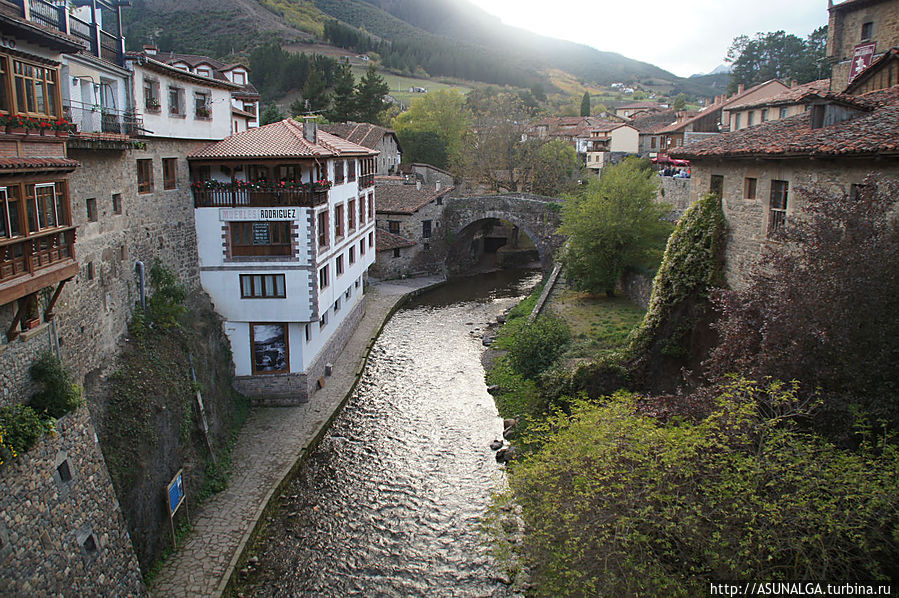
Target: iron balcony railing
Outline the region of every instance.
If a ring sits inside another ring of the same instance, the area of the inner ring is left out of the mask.
[[[141,131],[143,127],[143,118],[133,112],[116,110],[97,105],[84,103],[70,100],[65,100],[64,105],[64,110],[70,121],[76,125],[78,130],[82,132],[103,133],[112,133],[126,135],[132,135]]]
[[[248,185],[239,183],[231,184],[224,184],[218,183],[211,187],[205,182],[191,184],[196,208],[211,207],[304,207],[309,208],[326,204],[328,200],[328,190],[319,188],[286,188],[276,184],[257,184]]]
[[[362,188],[370,187],[374,186],[374,174],[366,174],[360,176],[359,181],[359,186]]]

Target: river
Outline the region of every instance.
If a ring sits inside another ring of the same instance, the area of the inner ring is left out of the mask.
[[[503,597],[512,595],[500,570],[491,559],[478,523],[490,504],[491,493],[504,484],[504,473],[488,445],[502,434],[502,422],[484,382],[481,335],[486,325],[522,298],[539,282],[540,273],[532,270],[512,270],[453,280],[439,289],[428,292],[396,313],[376,341],[358,387],[318,448],[311,454],[285,492],[278,511],[252,552],[253,564],[236,591],[246,596],[414,596]]]

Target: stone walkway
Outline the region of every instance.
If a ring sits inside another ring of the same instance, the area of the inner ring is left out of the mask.
[[[232,470],[228,488],[208,500],[197,513],[191,513],[192,531],[165,563],[150,588],[150,595],[169,598],[179,596],[221,596],[269,501],[314,440],[322,433],[355,383],[371,343],[395,305],[411,292],[443,281],[440,276],[372,283],[366,291],[366,312],[355,332],[334,364],[333,372],[325,387],[318,391],[307,404],[297,407],[252,409],[232,452]]]

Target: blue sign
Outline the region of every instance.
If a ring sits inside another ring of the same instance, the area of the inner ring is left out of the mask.
[[[168,498],[170,513],[171,517],[177,510],[184,499],[183,475],[181,469],[170,483],[168,487]]]

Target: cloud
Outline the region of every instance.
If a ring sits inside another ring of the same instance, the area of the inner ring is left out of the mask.
[[[710,71],[723,62],[726,52],[734,37],[743,34],[781,30],[804,37],[818,27],[827,23],[827,9],[824,0],[755,0],[751,3],[734,0],[683,0],[676,3],[660,0],[632,0],[625,2],[604,0],[553,0],[550,4],[544,0],[469,0],[488,12],[498,16],[507,24],[550,36],[586,44],[601,50],[617,52],[631,58],[654,64],[681,76]]]

